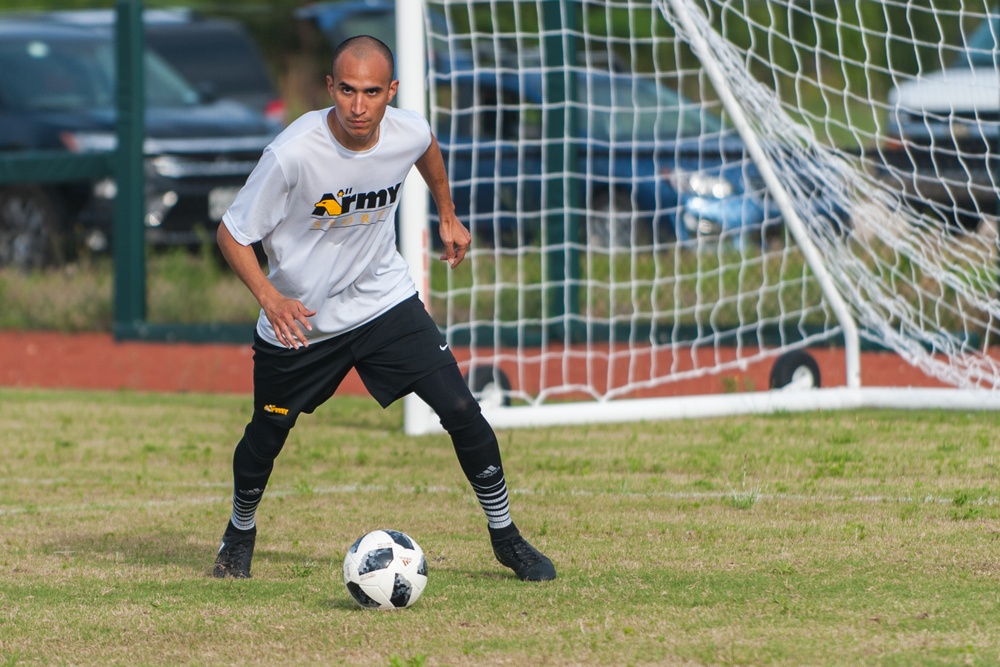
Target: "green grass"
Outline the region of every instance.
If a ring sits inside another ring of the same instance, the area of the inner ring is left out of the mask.
[[[401,434],[401,409],[380,410],[372,400],[340,397],[300,420],[277,465],[258,517],[260,530],[252,581],[217,581],[208,574],[229,509],[231,451],[248,415],[248,397],[1,390],[4,438],[0,439],[0,665],[335,665],[677,665],[992,665],[1000,661],[1000,597],[997,414],[952,412],[840,412],[499,432],[516,521],[560,569],[557,581],[539,585],[520,583],[491,559],[480,511],[444,436],[408,437]],[[378,526],[402,529],[419,541],[429,558],[430,584],[414,608],[395,612],[364,611],[353,604],[341,582],[342,554],[357,536]]]

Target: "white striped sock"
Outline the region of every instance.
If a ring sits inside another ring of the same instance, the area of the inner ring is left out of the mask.
[[[239,492],[234,493],[233,502],[233,510],[231,520],[234,527],[240,530],[252,530],[255,526],[255,514],[262,496],[262,489],[255,489],[247,493],[249,500]]]
[[[501,529],[512,524],[509,508],[508,492],[503,476],[498,481],[488,486],[481,486],[474,483],[472,485],[480,504],[486,515],[489,527],[493,529]]]

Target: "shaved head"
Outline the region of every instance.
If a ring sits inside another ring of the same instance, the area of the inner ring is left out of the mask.
[[[361,35],[346,39],[338,45],[333,54],[332,61],[332,73],[336,75],[338,61],[343,54],[347,53],[359,60],[367,60],[373,57],[380,57],[388,63],[391,79],[394,72],[394,57],[388,46],[376,38],[368,35]]]
[[[393,77],[394,63],[392,53],[384,43],[373,37],[365,35],[347,39],[336,48],[333,56],[331,74],[327,75],[327,88],[334,102],[334,108],[328,116],[328,123],[335,138],[346,148],[357,151],[365,150],[378,142],[379,128],[388,106],[394,97],[399,83]]]

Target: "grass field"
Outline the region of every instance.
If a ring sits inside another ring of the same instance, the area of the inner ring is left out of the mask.
[[[0,665],[994,665],[1000,663],[1000,514],[998,484],[1000,414],[946,412],[841,412],[500,432],[515,517],[528,537],[553,558],[560,572],[555,583],[524,584],[494,562],[485,537],[485,523],[445,437],[405,438],[398,406],[384,412],[368,399],[339,398],[301,420],[280,458],[260,511],[252,581],[213,580],[208,573],[229,511],[231,450],[249,414],[246,397],[1,390],[3,435],[0,441]],[[417,539],[429,557],[429,587],[413,609],[391,612],[364,611],[352,602],[341,582],[342,556],[356,536],[376,527],[397,527]]]

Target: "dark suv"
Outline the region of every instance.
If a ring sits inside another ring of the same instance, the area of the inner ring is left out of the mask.
[[[208,103],[195,87],[149,48],[144,57],[146,93],[146,212],[144,222],[148,240],[154,244],[198,244],[217,222],[256,163],[262,151],[278,131],[278,124],[265,118],[263,114],[235,101],[220,98]],[[84,25],[47,18],[0,18],[0,154],[35,150],[106,151],[115,148],[115,52],[112,26]],[[38,266],[57,262],[80,240],[97,250],[108,244],[116,186],[113,178],[93,182],[0,184],[0,265]]]

